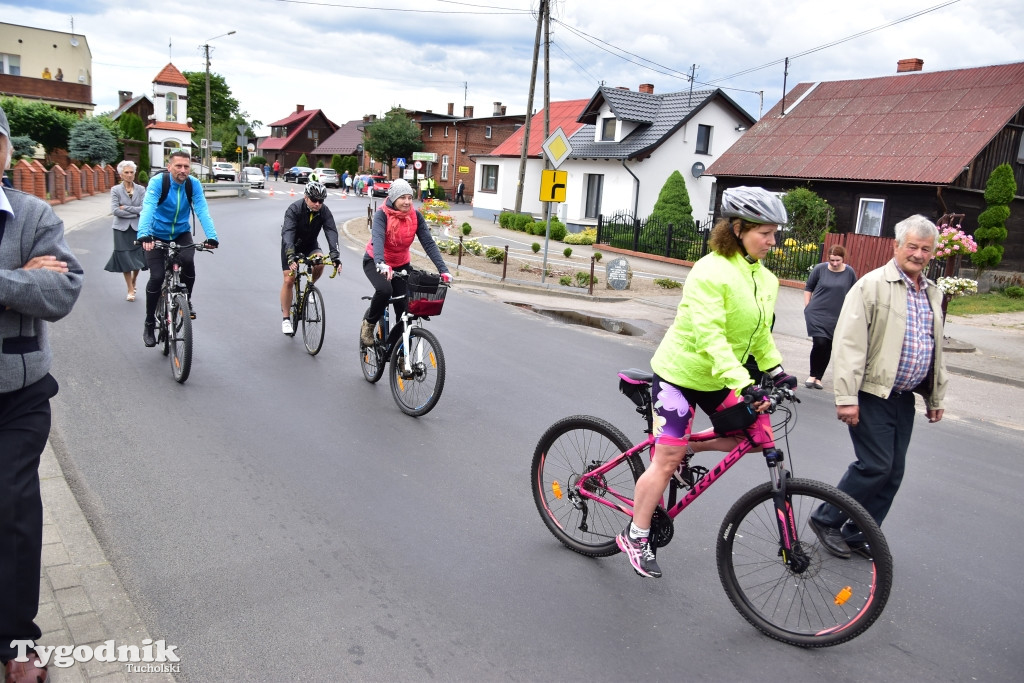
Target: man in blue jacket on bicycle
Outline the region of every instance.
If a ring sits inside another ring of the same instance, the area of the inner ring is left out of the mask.
[[[147,347],[155,347],[155,312],[165,272],[165,252],[154,248],[154,238],[163,241],[174,241],[181,246],[194,244],[189,229],[189,216],[194,211],[202,225],[206,238],[203,246],[215,249],[219,243],[201,183],[190,175],[191,161],[187,152],[178,149],[169,155],[167,173],[162,173],[149,181],[139,220],[138,239],[145,251],[150,276],[146,286],[146,307],[143,340]],[[181,279],[188,289],[190,314],[192,318],[197,317],[190,301],[195,281],[194,249],[186,249],[181,252],[182,266]]]

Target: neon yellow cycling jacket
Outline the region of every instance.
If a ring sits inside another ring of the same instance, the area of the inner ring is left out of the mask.
[[[741,389],[751,384],[751,378],[743,364],[749,354],[754,356],[761,371],[781,364],[781,357],[772,338],[771,328],[778,291],[778,278],[758,262],[749,264],[741,254],[725,257],[713,252],[697,261],[685,281],[683,294],[673,324],[666,333],[651,361],[652,370],[665,380],[679,386],[700,391],[714,391],[723,388]]]

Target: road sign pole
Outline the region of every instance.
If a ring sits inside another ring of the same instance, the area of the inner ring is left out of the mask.
[[[551,206],[552,202],[545,202],[546,210],[546,225],[544,247],[544,252],[542,266],[542,273],[541,282],[543,285],[546,281],[549,241],[551,217]]]

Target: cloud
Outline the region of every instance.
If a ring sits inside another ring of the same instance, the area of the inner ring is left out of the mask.
[[[207,0],[200,11],[183,11],[172,3],[141,0],[130,4],[101,0],[88,3],[45,2],[29,7],[0,1],[0,14],[5,22],[68,31],[72,14],[76,32],[86,36],[93,55],[93,96],[98,114],[116,108],[119,89],[150,94],[152,78],[171,60],[182,71],[203,71],[202,43],[233,29],[238,33],[211,41],[211,71],[223,75],[241,106],[252,118],[268,123],[291,114],[297,104],[321,109],[338,124],[370,113],[382,115],[394,105],[445,112],[447,103],[474,105],[478,113],[490,113],[494,101],[504,102],[509,113],[525,113],[536,25],[534,0],[478,0],[462,3],[433,0],[365,0],[314,4],[271,0]],[[855,3],[761,0],[736,0],[732,2],[655,0],[625,6],[620,0],[554,1],[552,13],[551,96],[557,100],[590,98],[599,83],[635,88],[641,83],[654,83],[656,92],[688,90],[687,73],[697,64],[695,88],[721,87],[754,117],[771,106],[783,96],[783,63],[730,78],[726,77],[791,56],[786,88],[803,81],[862,78],[894,73],[899,58],[920,57],[929,71],[1024,61],[1024,21],[1018,0],[965,0],[830,48],[795,56],[939,4],[864,0]]]

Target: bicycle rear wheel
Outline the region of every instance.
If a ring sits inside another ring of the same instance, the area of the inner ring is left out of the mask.
[[[590,493],[614,505],[610,507],[581,495],[577,485],[583,475],[599,467],[632,447],[627,437],[613,425],[596,417],[578,415],[559,420],[544,433],[535,449],[531,469],[531,486],[536,506],[546,526],[558,540],[571,550],[590,557],[611,556],[619,551],[614,538],[631,520],[631,506],[618,500],[608,490],[614,491],[632,501],[636,482],[644,471],[642,459],[635,454],[625,458],[612,469],[601,476],[587,479],[583,486]]]
[[[383,375],[386,363],[385,352],[385,342],[382,325],[383,318],[376,323],[373,332],[373,336],[375,340],[375,344],[369,347],[363,346],[361,340],[359,344],[360,366],[365,379],[372,384],[380,380]],[[362,318],[365,320],[368,309]]]
[[[390,384],[393,397],[400,409],[406,414],[417,417],[428,413],[437,403],[443,390],[445,378],[445,361],[443,352],[437,339],[432,333],[422,328],[417,327],[410,330],[408,351],[400,343],[395,346],[390,361]],[[410,360],[411,371],[407,373],[405,367],[405,357],[407,353]]]
[[[189,310],[187,297],[183,294],[177,294],[173,296],[169,330],[167,332],[170,349],[170,359],[173,378],[179,383],[184,383],[188,378],[190,371],[192,359],[192,323]]]
[[[788,567],[781,557],[778,525],[771,484],[767,482],[743,495],[728,512],[718,534],[717,557],[720,580],[733,605],[755,627],[772,638],[800,647],[825,647],[849,641],[864,632],[882,613],[890,592],[893,575],[892,558],[882,532],[867,512],[848,495],[822,482],[803,479],[789,479],[786,484],[792,519],[799,541],[793,552],[799,568]],[[849,559],[836,558],[823,548],[808,523],[809,516],[823,502],[839,508],[866,535],[870,558],[853,553]]]
[[[304,291],[302,310],[303,308],[302,322],[303,338],[307,351],[311,355],[316,355],[320,350],[324,341],[325,321],[326,314],[321,292],[314,286],[310,286]]]

